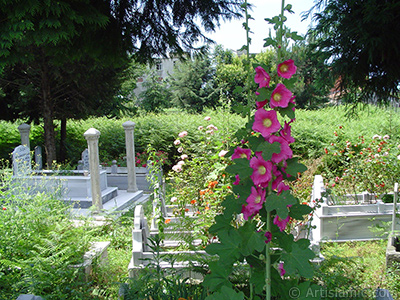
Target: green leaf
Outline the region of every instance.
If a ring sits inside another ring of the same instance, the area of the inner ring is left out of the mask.
[[[295,113],[293,109],[296,106],[292,103],[289,103],[287,107],[283,108],[278,108],[278,111],[282,117],[288,116],[287,117],[290,119],[295,119]]]
[[[225,286],[226,287],[231,287],[231,283],[228,279],[232,269],[232,267],[230,267],[222,266],[219,261],[209,261],[209,266],[211,273],[209,274],[205,277],[203,282],[204,286],[208,287],[211,291],[215,291],[220,289]]]
[[[267,211],[271,211],[276,210],[276,211],[278,215],[281,219],[285,219],[288,215],[289,214],[288,205],[293,205],[297,203],[297,199],[292,195],[291,195],[290,191],[283,191],[280,195],[274,194],[269,195],[266,200],[265,207]]]
[[[280,232],[278,228],[276,234],[274,231],[273,236],[277,236],[276,241],[281,248],[283,249],[287,252],[291,252],[292,250],[292,245],[294,241],[294,236],[291,234],[287,234],[285,231],[281,232]]]
[[[299,296],[295,298],[301,300],[313,300],[313,299],[317,300],[321,299],[321,295],[325,294],[327,294],[322,292],[324,288],[316,284],[311,284],[311,282],[310,281],[306,281],[301,283],[300,283],[297,288],[299,293]],[[294,296],[296,295],[291,295]]]
[[[271,144],[268,142],[262,142],[256,149],[256,151],[262,151],[262,157],[267,161],[271,159],[274,152],[275,153],[280,153],[281,149],[280,144],[281,143],[275,142]]]
[[[265,87],[262,88],[257,90],[258,93],[259,91],[259,95],[257,97],[256,101],[261,102],[267,99],[270,99],[272,92],[273,91],[271,91]]]
[[[254,268],[254,269],[251,274],[250,283],[254,285],[256,294],[257,293],[261,293],[263,290],[266,283],[265,278],[265,268]]]
[[[263,47],[274,46],[275,48],[278,44],[277,41],[270,37],[264,39],[265,43],[264,43]]]
[[[240,183],[239,185],[235,185],[232,189],[235,194],[239,195],[241,196],[237,199],[238,203],[240,206],[245,203],[246,199],[248,198],[251,193],[251,187],[255,186],[254,185],[253,181],[248,177],[248,178],[241,180],[243,179],[240,179]]]
[[[282,259],[284,262],[284,267],[287,275],[296,275],[298,274],[306,278],[312,278],[313,274],[313,269],[311,265],[310,261],[315,255],[312,250],[308,248],[304,249],[296,242],[292,246],[292,252],[282,253]]]
[[[220,242],[216,243],[209,244],[206,248],[206,252],[211,255],[218,255],[220,258],[220,262],[224,265],[231,265],[235,262],[241,259],[242,257],[239,250],[239,245],[242,241],[242,239],[238,232],[232,227],[225,231],[219,232],[219,236]]]
[[[307,170],[307,167],[304,165],[300,163],[298,163],[298,157],[293,157],[295,158],[288,159],[287,162],[286,172],[291,175],[295,177],[297,177],[297,173],[301,173]]]
[[[296,31],[295,31],[291,33],[291,38],[295,41],[300,41],[304,40],[304,37],[300,35],[298,35]]]
[[[225,207],[223,215],[225,219],[231,219],[233,214],[237,214],[241,212],[242,203],[239,200],[237,196],[238,195],[234,195],[230,194],[232,195],[228,195],[222,203],[223,204],[221,205]]]
[[[290,13],[294,13],[292,10],[292,5],[291,4],[287,4],[285,8],[283,9],[289,12]]]
[[[205,298],[205,300],[241,300],[245,299],[244,296],[243,292],[237,293],[236,291],[229,287],[223,286],[221,289],[221,291],[208,296],[208,297]]]
[[[264,233],[262,232],[257,232],[256,228],[255,223],[251,222],[246,222],[244,226],[240,227],[238,231],[241,236],[242,240],[240,247],[241,254],[244,256],[249,256],[255,251],[262,252],[265,246],[265,240]]]
[[[238,94],[243,92],[243,87],[239,86],[236,86],[234,90],[233,91],[234,94]]]
[[[304,215],[307,215],[312,212],[312,208],[307,205],[297,203],[291,207],[290,208],[290,215],[293,219],[300,220],[304,219]]]
[[[251,176],[253,172],[253,170],[249,165],[249,160],[245,158],[237,158],[239,159],[234,159],[233,164],[228,166],[226,169],[227,172],[234,175],[239,174],[241,180]]]
[[[215,223],[209,228],[209,232],[212,234],[216,234],[223,231],[228,231],[230,226],[230,222],[231,220],[224,217],[224,215],[219,215],[215,216]]]

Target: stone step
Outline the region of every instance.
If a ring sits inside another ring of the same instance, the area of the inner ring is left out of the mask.
[[[87,197],[70,197],[69,199],[65,199],[63,200],[66,204],[70,205],[72,204],[74,208],[88,208],[92,206],[92,199],[91,199]],[[114,187],[107,187],[107,188],[101,191],[102,196],[102,200],[103,206],[109,201],[114,198],[118,196],[118,188]]]

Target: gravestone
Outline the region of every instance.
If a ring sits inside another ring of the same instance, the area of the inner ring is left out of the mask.
[[[82,153],[83,169],[84,170],[89,170],[90,166],[89,165],[89,153],[88,149],[85,149]]]
[[[34,150],[34,157],[35,159],[36,169],[41,170],[42,170],[43,166],[42,159],[42,147],[40,146],[36,146]]]
[[[31,160],[30,151],[28,147],[21,145],[17,147],[16,147],[12,153],[13,168],[13,172],[14,176],[22,176],[26,175],[31,172]]]

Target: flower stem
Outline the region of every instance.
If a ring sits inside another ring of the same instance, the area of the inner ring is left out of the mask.
[[[265,277],[266,281],[266,300],[271,300],[271,266],[270,247],[270,242],[266,244],[266,254],[265,252],[266,260],[266,273]],[[267,232],[271,232],[271,212],[268,211],[267,214]]]
[[[278,46],[277,52],[278,62],[280,62],[282,58],[282,54],[283,38],[283,25],[284,21],[283,20],[284,16],[285,0],[282,0],[281,3],[281,12],[280,17],[281,23],[278,30],[277,34]]]

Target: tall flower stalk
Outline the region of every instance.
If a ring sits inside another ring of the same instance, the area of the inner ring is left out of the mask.
[[[292,287],[296,287],[298,291],[307,291],[314,288],[306,278],[311,278],[314,272],[309,260],[314,257],[309,240],[296,237],[290,232],[290,220],[301,220],[311,212],[311,208],[303,204],[291,194],[288,182],[297,178],[298,174],[306,169],[294,156],[290,146],[294,141],[290,131],[295,118],[295,98],[291,91],[295,81],[296,66],[293,60],[285,58],[286,53],[282,47],[283,35],[297,37],[297,33],[291,33],[283,27],[285,11],[291,12],[291,5],[286,5],[282,0],[282,8],[279,16],[266,20],[273,24],[277,32],[276,38],[268,37],[265,44],[276,47],[278,62],[276,72],[269,74],[264,64],[253,64],[255,72],[254,81],[258,84],[256,101],[251,104],[256,108],[254,115],[250,117],[245,129],[239,130],[236,136],[242,143],[227,154],[232,154],[232,164],[225,169],[234,180],[233,194],[229,195],[222,204],[224,208],[223,214],[216,216],[214,224],[209,232],[218,236],[218,243],[211,244],[205,249],[210,255],[219,255],[219,260],[210,264],[211,275],[206,276],[204,283],[214,294],[206,299],[244,299],[244,293],[234,290],[228,278],[236,263],[247,263],[250,268],[250,294],[246,299],[264,298],[268,300],[279,295],[289,298],[293,296],[288,294]],[[246,30],[248,26],[246,17]]]

